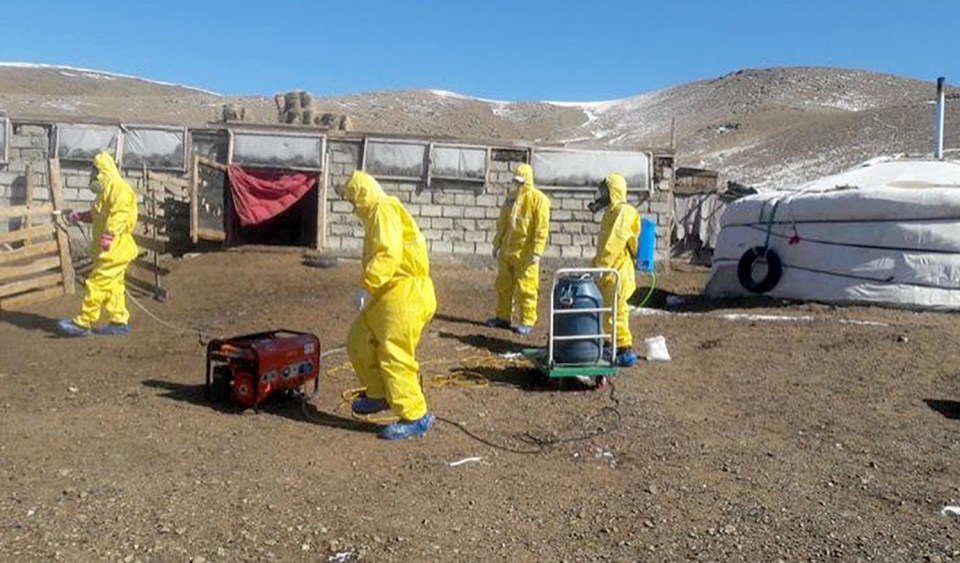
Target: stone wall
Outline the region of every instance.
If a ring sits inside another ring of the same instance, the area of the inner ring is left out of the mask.
[[[34,188],[33,201],[39,204],[51,202],[48,177],[48,163],[52,148],[52,126],[48,124],[30,123],[19,123],[15,121],[12,128],[12,135],[10,139],[9,160],[6,164],[0,164],[0,206],[24,205],[26,199],[27,171],[29,166],[33,171]],[[65,208],[78,209],[88,209],[96,196],[88,187],[96,176],[92,162],[60,160],[61,184],[63,189]],[[141,169],[123,169],[122,174],[139,194],[144,192]],[[72,227],[69,231],[75,249],[86,248],[86,242],[78,230]],[[20,228],[21,218],[0,220],[0,232]],[[34,217],[33,224],[45,224],[51,221],[51,217]]]
[[[494,149],[487,187],[476,184],[434,181],[430,187],[423,187],[420,182],[380,181],[386,193],[397,197],[417,221],[426,238],[431,254],[491,254],[497,220],[517,165],[526,160],[526,150]],[[593,258],[601,215],[592,213],[586,208],[595,195],[589,191],[547,189],[546,193],[551,201],[551,229],[546,255],[552,257],[577,258]],[[361,248],[363,234],[361,223],[353,216],[351,205],[337,197],[333,188],[346,182],[361,161],[362,142],[331,141],[329,145],[330,189],[328,194],[327,225],[327,248],[332,251],[351,252]],[[667,256],[668,228],[672,206],[672,157],[655,158],[654,190],[651,195],[645,190],[631,190],[627,199],[641,211],[642,216],[655,219],[657,226],[657,260]]]
[[[386,192],[399,198],[418,222],[427,240],[431,254],[490,255],[496,230],[496,222],[517,165],[527,159],[528,151],[514,148],[493,148],[488,184],[434,180],[429,188],[416,181],[382,180],[381,184]],[[48,202],[47,164],[50,152],[52,126],[14,121],[8,163],[0,165],[0,206],[17,205],[24,203],[27,165],[32,162],[35,170],[34,202]],[[586,206],[594,197],[592,191],[545,189],[552,205],[550,238],[546,255],[551,257],[590,258],[595,252],[600,216],[589,211]],[[363,140],[329,139],[328,143],[330,176],[327,210],[327,250],[338,253],[353,254],[362,247],[363,225],[353,216],[351,205],[339,199],[333,187],[343,184],[361,163]],[[643,216],[655,219],[657,226],[657,260],[668,256],[668,236],[672,210],[673,157],[668,155],[653,155],[653,191],[631,189],[628,201],[637,206]],[[92,163],[61,161],[61,171],[66,207],[85,209],[95,197],[87,188],[93,176]],[[220,162],[225,162],[227,136],[222,130],[191,131],[192,152]],[[134,187],[142,192],[141,169],[121,171]],[[0,231],[19,227],[19,219],[0,222]]]

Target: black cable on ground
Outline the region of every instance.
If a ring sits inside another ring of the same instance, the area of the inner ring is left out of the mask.
[[[588,418],[585,423],[607,412],[613,413],[615,417],[615,424],[609,428],[602,427],[595,431],[577,436],[562,438],[541,438],[526,432],[514,436],[520,441],[536,448],[527,450],[497,444],[470,431],[462,424],[440,416],[435,417],[439,420],[454,426],[476,441],[499,450],[520,454],[539,454],[548,452],[554,446],[588,440],[618,430],[622,421],[622,416],[616,408],[611,406],[605,406],[597,414]],[[615,386],[611,380],[607,380],[610,391],[609,399],[614,403],[619,405],[619,400],[615,395]]]
[[[620,427],[622,417],[615,407],[606,406],[596,415],[587,419],[587,422],[605,412],[612,412],[616,417],[616,424],[611,428],[604,428],[578,436],[566,438],[541,438],[526,432],[516,435],[518,440],[536,447],[536,449],[525,450],[497,444],[476,434],[468,429],[462,424],[441,416],[436,416],[437,420],[447,423],[457,428],[473,439],[490,447],[511,453],[524,454],[537,454],[544,453],[556,445],[588,440],[616,430]],[[160,319],[146,308],[127,291],[127,296],[149,316],[162,325],[178,332],[189,333],[196,332],[201,345],[205,345],[203,336],[212,336],[204,333],[198,329],[194,329],[176,326]],[[301,395],[301,408],[304,415],[310,419],[311,415],[306,410],[306,405],[319,395],[319,386],[313,393]],[[608,380],[608,385],[610,390],[609,397],[612,402],[619,404],[619,400],[615,396],[615,386],[612,380]],[[320,355],[320,359],[333,354],[346,351],[346,347],[342,346],[330,350]],[[56,222],[56,226],[66,231],[65,227]],[[86,238],[86,233],[81,230],[81,234]]]

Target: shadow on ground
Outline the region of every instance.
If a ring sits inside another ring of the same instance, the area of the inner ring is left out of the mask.
[[[752,297],[711,298],[699,293],[676,293],[659,289],[654,289],[644,306],[648,308],[664,310],[679,313],[706,313],[718,310],[733,309],[745,309],[778,308],[798,304],[803,302],[759,296]],[[650,289],[649,287],[639,287],[627,302],[634,306],[640,306]]]
[[[53,337],[62,338],[63,336],[56,331],[56,323],[61,319],[54,319],[33,313],[17,311],[5,311],[0,313],[0,322],[7,323],[25,330],[42,331]]]
[[[946,418],[953,420],[957,420],[960,419],[960,402],[951,400],[924,399],[924,401],[929,408],[939,413]]]
[[[490,352],[494,354],[499,354],[511,352],[519,352],[526,347],[535,347],[536,343],[522,344],[514,341],[492,336],[481,334],[470,334],[464,335],[443,331],[439,331],[438,336],[443,339],[454,340],[472,347]]]
[[[339,416],[321,411],[301,396],[283,397],[277,396],[258,408],[258,412],[288,418],[296,421],[368,433],[376,433],[382,428],[378,425],[366,423],[351,418]],[[165,391],[159,396],[208,408],[227,414],[239,414],[248,409],[226,401],[214,401],[206,398],[205,385],[184,384],[152,379],[141,382],[144,386]]]
[[[465,324],[484,328],[488,328],[485,323],[476,320],[445,314],[439,313],[434,316],[435,320],[461,324]]]

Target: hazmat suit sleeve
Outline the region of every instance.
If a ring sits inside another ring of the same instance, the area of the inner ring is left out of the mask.
[[[106,224],[106,231],[114,235],[118,235],[132,232],[136,214],[136,198],[132,189],[125,189],[121,186],[112,186],[109,194],[104,194],[107,196],[105,201],[108,214]]]
[[[373,295],[377,295],[378,291],[393,278],[403,258],[403,233],[401,216],[397,209],[388,205],[379,205],[373,214],[370,225],[367,230],[367,236],[371,237],[372,252],[369,260],[365,267],[363,283],[366,289]]]
[[[541,196],[538,201],[538,205],[535,216],[535,223],[533,231],[533,254],[540,256],[544,254],[549,234],[550,212],[550,200],[545,196]]]
[[[508,226],[511,212],[511,207],[505,203],[502,207],[497,223],[497,228],[495,237],[492,244],[495,249],[499,249],[500,248]]]
[[[639,216],[634,214],[628,206],[623,205],[614,210],[615,215],[612,226],[608,233],[601,233],[601,238],[598,242],[598,250],[593,262],[593,267],[600,268],[610,268],[615,267],[616,261],[625,248],[629,248],[631,255],[636,255],[636,239],[639,234]],[[608,234],[604,238],[602,234]]]

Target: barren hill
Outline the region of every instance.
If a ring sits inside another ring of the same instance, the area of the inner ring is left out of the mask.
[[[576,103],[487,101],[438,90],[376,92],[316,99],[319,110],[348,114],[359,131],[534,141],[579,146],[668,147],[672,131],[680,165],[716,168],[728,178],[767,188],[793,185],[882,154],[927,153],[932,151],[934,87],[932,83],[865,71],[805,67],[742,70],[714,79],[697,81],[622,100]],[[202,125],[218,119],[220,106],[231,102],[247,108],[246,120],[264,123],[278,120],[272,97],[225,97],[197,89],[97,71],[50,66],[0,64],[0,109],[16,117],[121,119],[130,122],[151,122]],[[960,111],[953,102],[947,110],[947,147],[958,147]],[[948,95],[955,101],[958,92],[952,88]]]

